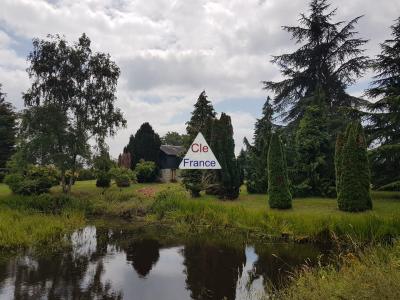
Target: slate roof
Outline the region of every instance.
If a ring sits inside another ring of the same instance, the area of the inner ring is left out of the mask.
[[[161,145],[160,148],[160,150],[164,152],[165,154],[170,155],[177,156],[182,154],[185,152],[185,148],[181,146],[165,145]]]

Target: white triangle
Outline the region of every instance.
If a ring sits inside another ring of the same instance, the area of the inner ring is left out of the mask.
[[[221,169],[221,167],[210,147],[207,143],[203,135],[199,132],[197,136],[192,143],[188,151],[185,156],[182,160],[180,164],[179,169]]]

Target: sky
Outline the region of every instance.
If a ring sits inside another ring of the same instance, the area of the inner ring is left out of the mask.
[[[252,138],[255,120],[261,116],[261,109],[267,95],[274,96],[262,89],[261,80],[281,80],[279,69],[270,62],[272,56],[292,51],[297,46],[288,33],[282,30],[282,25],[296,25],[301,12],[308,12],[308,0],[98,0],[0,0],[0,81],[9,101],[19,110],[23,108],[22,94],[31,85],[26,70],[28,64],[26,58],[32,49],[32,38],[44,38],[49,34],[62,34],[68,41],[75,42],[84,31],[90,37],[93,51],[109,53],[121,69],[117,92],[117,105],[123,112],[128,124],[126,129],[121,129],[114,138],[108,140],[111,153],[115,158],[143,122],[149,122],[160,136],[169,131],[185,132],[185,124],[201,91],[205,90],[218,113],[224,112],[231,115],[237,153],[241,150],[243,137]],[[356,28],[360,37],[367,39],[366,54],[372,57],[379,53],[379,44],[391,36],[389,27],[400,14],[400,0],[331,0],[332,8],[338,8],[334,21],[347,21],[359,15],[364,15]],[[368,72],[349,88],[349,93],[359,96],[369,84],[372,75]]]

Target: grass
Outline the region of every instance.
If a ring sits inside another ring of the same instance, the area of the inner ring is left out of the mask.
[[[63,242],[63,238],[65,234],[83,225],[84,223],[84,218],[82,214],[63,214],[58,216],[36,213],[12,210],[2,208],[0,211],[0,250],[18,250],[16,249],[38,246],[43,246],[54,247],[58,246]]]
[[[339,260],[341,266],[331,265],[325,267],[313,268],[305,267],[294,276],[290,285],[279,291],[271,298],[276,299],[400,299],[400,242],[398,242],[392,247],[382,247],[382,246],[371,248],[357,256],[350,254],[343,257]]]

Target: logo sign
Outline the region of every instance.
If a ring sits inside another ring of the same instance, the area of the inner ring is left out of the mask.
[[[197,136],[191,145],[188,151],[185,156],[182,160],[180,164],[179,169],[221,169],[221,167],[215,156],[206,141],[203,135],[199,132]]]

